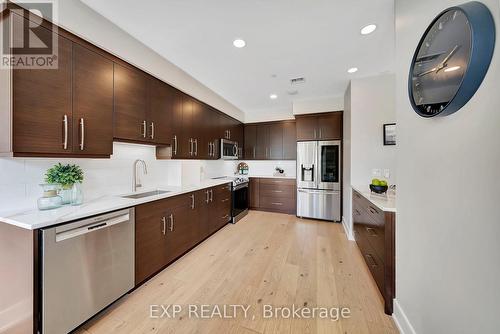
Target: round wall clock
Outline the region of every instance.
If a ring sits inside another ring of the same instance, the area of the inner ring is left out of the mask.
[[[456,112],[470,100],[479,87],[489,67],[493,53],[495,42],[495,25],[489,9],[482,3],[474,1],[465,4],[449,8],[440,13],[429,26],[422,37],[414,54],[410,69],[408,87],[411,104],[416,113],[423,117],[446,116]]]

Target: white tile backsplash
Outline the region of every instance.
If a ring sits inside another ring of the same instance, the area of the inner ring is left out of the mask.
[[[273,161],[263,160],[258,160],[256,161],[253,160],[249,161],[243,161],[248,164],[249,168],[249,176],[272,176],[275,172],[275,168],[279,167],[283,169],[286,176],[292,177],[296,177],[296,161],[292,161],[288,160],[284,161],[272,160]]]
[[[101,196],[132,192],[133,162],[137,159],[142,159],[147,163],[148,175],[141,175],[141,180],[144,188],[156,188],[164,186],[179,186],[199,183],[201,179],[234,174],[237,165],[237,161],[166,160],[156,160],[155,148],[151,146],[122,143],[114,143],[113,149],[114,153],[110,159],[69,159],[65,158],[57,159],[35,158],[0,158],[0,211],[6,211],[14,209],[36,207],[36,201],[41,195],[41,189],[39,184],[43,183],[46,170],[59,162],[79,165],[84,171],[84,182],[82,186],[86,199],[93,199]]]
[[[149,174],[140,177],[144,188],[156,188],[164,186],[176,186],[196,184],[205,179],[227,175],[233,175],[236,171],[238,161],[228,161],[218,160],[214,161],[194,160],[156,160],[155,148],[150,146],[120,143],[114,143],[114,153],[110,159],[72,159],[64,158],[58,159],[36,158],[0,158],[0,211],[6,211],[19,208],[35,208],[37,198],[41,196],[41,189],[39,184],[43,183],[46,170],[59,162],[79,165],[83,169],[85,179],[82,187],[86,199],[93,199],[101,196],[132,192],[132,184],[133,162],[137,159],[143,159],[147,164]],[[295,176],[295,161],[246,161],[249,166],[250,175],[273,175],[277,166],[283,168],[287,176]]]

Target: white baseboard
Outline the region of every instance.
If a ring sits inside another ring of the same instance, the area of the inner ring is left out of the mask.
[[[346,235],[348,239],[348,240],[353,241],[355,240],[351,230],[348,227],[344,218],[343,216],[342,218],[342,224],[344,228]]]
[[[394,301],[394,311],[392,317],[401,334],[416,334],[415,330],[409,321],[405,313],[398,302],[396,298]]]

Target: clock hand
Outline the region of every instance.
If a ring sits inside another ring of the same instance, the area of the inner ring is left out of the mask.
[[[460,46],[458,45],[457,44],[443,60],[439,65],[436,70],[436,74],[437,73],[442,69],[446,67],[447,65],[448,60],[453,56]]]
[[[418,74],[418,75],[416,76],[421,77],[426,75],[437,71],[437,67],[435,67],[431,69]]]

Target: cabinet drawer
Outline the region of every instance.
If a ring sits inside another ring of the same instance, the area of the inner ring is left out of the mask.
[[[385,219],[383,211],[379,209],[363,196],[355,191],[353,191],[353,209],[354,207],[355,203],[357,208],[361,208],[366,211],[368,215],[373,221],[375,223],[379,224],[383,224]]]
[[[260,177],[259,182],[261,186],[265,184],[276,185],[290,185],[295,186],[296,183],[294,179],[289,179],[269,178],[261,178]]]
[[[205,189],[199,190],[195,192],[195,202],[198,203],[207,203],[207,199],[208,201],[210,197],[210,193],[207,194],[207,190],[209,193],[210,189],[211,188],[207,188]]]
[[[214,193],[220,196],[224,196],[224,194],[230,194],[231,192],[232,185],[229,183],[227,184],[225,184],[217,186],[212,189],[214,189]]]
[[[380,259],[377,255],[372,252],[364,252],[362,254],[365,261],[382,295],[384,295],[384,286],[385,282],[384,271],[385,264]]]
[[[195,198],[195,202],[196,204],[196,194],[194,191],[193,193],[189,193],[183,194],[173,197],[167,199],[169,208],[173,208],[185,206],[192,206],[193,202],[192,196],[194,196]]]
[[[267,197],[261,196],[260,199],[260,207],[266,209],[273,210],[281,212],[291,212],[295,211],[296,199],[284,198]]]
[[[220,212],[230,213],[231,211],[231,198],[230,194],[226,196],[219,196],[217,199],[217,211]]]
[[[372,225],[360,225],[361,231],[360,231],[368,242],[372,249],[381,260],[385,263],[385,257],[386,253],[385,248],[385,235],[384,228],[380,226]]]
[[[283,198],[295,198],[296,196],[296,190],[294,185],[274,184],[265,184],[267,183],[260,185],[260,196],[264,197]]]

